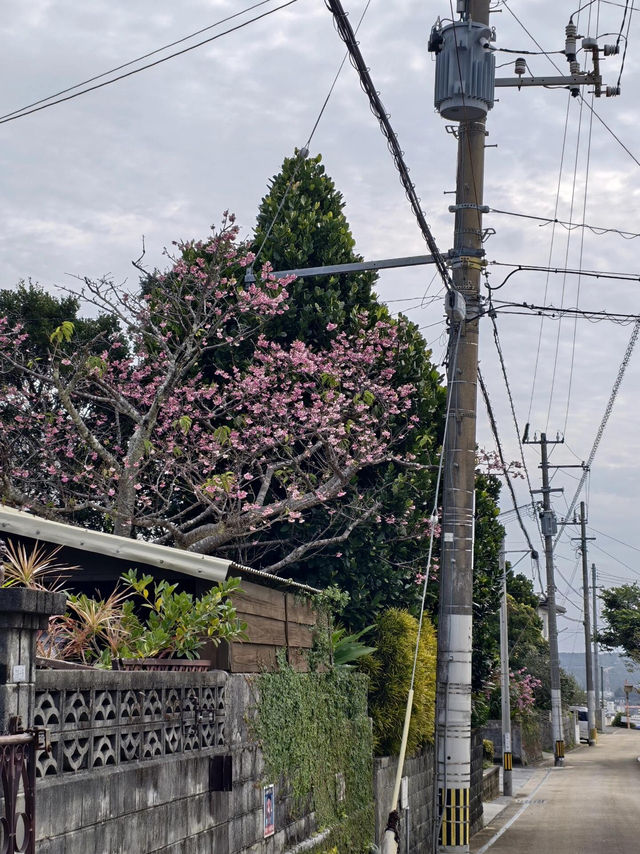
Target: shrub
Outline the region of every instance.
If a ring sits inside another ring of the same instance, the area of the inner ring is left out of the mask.
[[[489,739],[483,739],[483,758],[489,762],[493,763],[494,759],[494,743]]]
[[[406,611],[391,608],[377,619],[375,637],[376,653],[363,659],[361,667],[369,676],[369,713],[373,720],[374,743],[377,755],[397,755],[400,749],[407,699],[410,686],[418,628],[418,621]],[[425,617],[422,629],[417,661],[413,706],[407,746],[407,755],[411,755],[418,751],[425,743],[433,741],[435,716],[436,646],[435,631],[430,621]]]

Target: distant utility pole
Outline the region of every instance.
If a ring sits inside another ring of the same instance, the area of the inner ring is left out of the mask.
[[[500,569],[502,580],[502,592],[500,616],[501,683],[502,740],[503,768],[503,795],[512,796],[512,770],[513,764],[511,738],[510,678],[510,670],[508,646],[508,618],[505,551],[503,538],[500,553]]]
[[[565,441],[560,439],[548,440],[545,433],[541,434],[539,441],[535,439],[531,440],[527,438],[528,424],[523,441],[530,444],[540,444],[541,451],[542,489],[533,491],[542,493],[543,509],[540,515],[542,532],[545,544],[545,551],[547,586],[546,594],[548,615],[550,659],[552,721],[552,736],[554,743],[554,762],[556,766],[564,764],[564,743],[561,698],[560,669],[558,642],[553,553],[553,539],[557,531],[557,522],[555,514],[551,507],[550,496],[551,492],[561,492],[561,489],[551,489],[549,483],[548,444],[557,444]]]
[[[595,717],[596,694],[594,689],[592,651],[592,639],[590,614],[589,580],[587,558],[587,540],[592,538],[586,538],[586,523],[585,502],[580,502],[581,550],[583,574],[584,631],[585,635],[585,656],[589,738],[589,745],[595,744],[597,740],[597,733]]]
[[[596,565],[592,562],[592,586],[593,608],[593,659],[594,681],[594,691],[596,699],[596,707],[600,710],[596,720],[596,725],[599,730],[603,732],[603,724],[602,711],[603,705],[601,692],[599,688],[600,675],[599,662],[597,632],[597,595],[596,572]]]

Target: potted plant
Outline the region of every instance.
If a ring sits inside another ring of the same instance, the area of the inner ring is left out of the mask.
[[[236,611],[229,597],[239,589],[240,579],[234,578],[225,580],[198,597],[177,589],[178,585],[162,580],[155,583],[151,575],[140,576],[133,569],[121,577],[126,585],[127,598],[122,607],[121,632],[116,655],[111,659],[114,669],[138,670],[143,669],[174,669],[183,670],[210,669],[211,661],[196,659],[197,652],[208,640],[217,645],[223,640],[230,640],[244,636],[246,625],[237,620]]]

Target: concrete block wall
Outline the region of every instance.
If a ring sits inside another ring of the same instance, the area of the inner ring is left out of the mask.
[[[428,854],[432,851],[431,836],[433,829],[434,788],[434,745],[427,745],[420,754],[405,761],[404,774],[408,779],[409,812],[401,811],[402,821],[401,833],[404,847],[406,830],[405,819],[409,819],[409,854]],[[376,841],[380,840],[387,821],[397,769],[397,757],[383,757],[374,759],[374,795],[376,822]]]
[[[252,678],[239,675],[225,678],[225,744],[151,759],[59,774],[38,779],[37,786],[36,852],[40,854],[108,854],[112,852],[133,852],[141,854],[280,854],[308,841],[310,852],[321,837],[316,838],[315,814],[293,815],[293,799],[283,781],[270,780],[275,786],[276,834],[264,840],[263,815],[264,762],[261,751],[254,741],[247,720],[256,698]],[[220,755],[231,756],[231,791],[212,791],[211,768],[213,758]],[[110,682],[121,677],[129,690],[137,679],[145,685],[154,674],[108,674]],[[177,682],[189,679],[191,675],[177,673],[172,679]],[[57,677],[48,672],[45,679],[48,689]],[[67,672],[61,675],[61,682],[69,682],[74,676]],[[84,670],[80,676],[86,682],[89,678]],[[194,674],[196,683],[206,677]],[[98,682],[106,677],[97,674]]]

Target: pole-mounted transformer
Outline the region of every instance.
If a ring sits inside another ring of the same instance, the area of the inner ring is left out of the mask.
[[[485,24],[465,20],[442,27],[439,23],[433,27],[429,41],[429,51],[436,55],[435,92],[434,100],[436,108],[444,119],[461,122],[478,121],[485,117],[494,104],[495,72],[495,59],[489,43],[496,39],[493,30]]]

